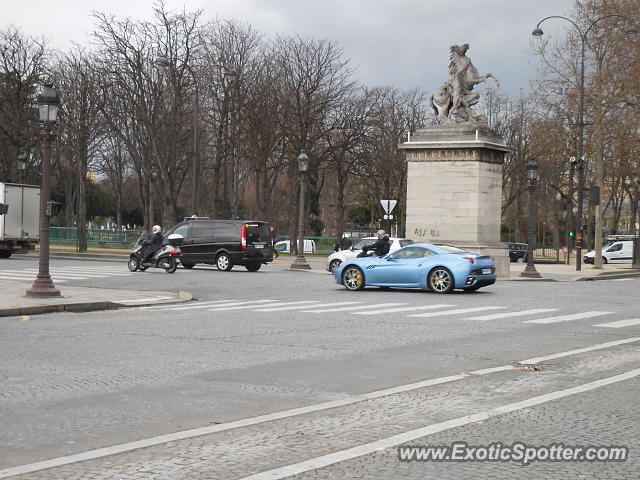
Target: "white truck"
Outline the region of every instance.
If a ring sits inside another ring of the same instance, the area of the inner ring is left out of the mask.
[[[40,190],[38,186],[5,183],[0,183],[0,258],[9,258],[14,251],[27,248],[31,244],[38,241],[39,237]]]

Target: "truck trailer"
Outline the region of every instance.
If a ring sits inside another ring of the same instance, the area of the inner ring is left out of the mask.
[[[40,186],[5,183],[0,183],[0,258],[8,258],[15,252],[26,248],[39,240]]]

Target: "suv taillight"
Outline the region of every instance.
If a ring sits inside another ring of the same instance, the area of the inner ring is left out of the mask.
[[[241,230],[241,245],[242,249],[246,249],[247,248],[246,231],[247,226],[246,225],[242,225]]]

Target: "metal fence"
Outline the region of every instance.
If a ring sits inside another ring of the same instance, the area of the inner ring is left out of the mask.
[[[533,257],[535,263],[563,263],[565,260],[565,253],[562,252],[561,249],[552,247],[544,247],[536,246],[533,251]]]
[[[320,254],[329,254],[334,252],[335,245],[339,240],[335,237],[313,236],[305,236],[304,239],[307,240],[312,240],[315,244],[315,253]],[[285,235],[281,235],[278,237],[278,241],[289,241],[289,236]],[[305,251],[307,248],[305,245]]]
[[[87,243],[92,245],[128,247],[134,245],[141,233],[141,230],[130,230],[92,229],[87,229]],[[74,244],[78,242],[78,228],[74,227],[50,227],[50,243],[69,243]]]

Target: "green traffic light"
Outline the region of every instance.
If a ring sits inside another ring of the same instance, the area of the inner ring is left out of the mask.
[[[575,237],[575,232],[571,231],[569,233],[570,238],[571,237]]]

